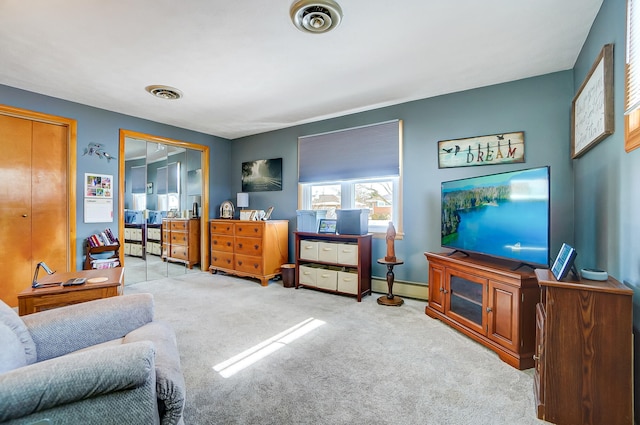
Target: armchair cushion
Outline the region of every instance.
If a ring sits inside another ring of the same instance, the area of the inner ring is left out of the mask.
[[[111,340],[124,337],[128,333],[152,321],[154,314],[153,298],[151,294],[134,294],[123,297],[113,297],[67,306],[21,317],[35,343],[37,354],[37,361],[42,361],[70,353],[91,346]]]
[[[2,348],[0,351],[0,373],[30,364],[36,361],[36,349],[35,344],[29,332],[23,322],[15,311],[4,303],[0,301],[0,345]]]
[[[154,351],[153,344],[147,340],[130,344],[126,344],[72,354],[26,366],[0,375],[0,397],[3,407],[0,411],[0,422],[18,418],[40,411],[102,395],[142,386],[149,380],[153,380],[154,368]]]

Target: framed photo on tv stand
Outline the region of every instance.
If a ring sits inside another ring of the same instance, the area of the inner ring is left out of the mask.
[[[552,266],[551,270],[553,274],[558,281],[565,279],[568,275],[570,271],[575,270],[574,265],[574,261],[577,254],[574,248],[570,246],[565,243],[563,243],[557,256]],[[579,278],[576,272],[576,278],[580,279]]]

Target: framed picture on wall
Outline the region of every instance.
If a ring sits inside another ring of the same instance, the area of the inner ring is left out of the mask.
[[[613,77],[613,44],[608,44],[603,47],[578,91],[572,103],[572,141],[571,146],[573,159],[580,157],[602,140],[614,132]]]
[[[277,191],[282,191],[282,158],[258,160],[242,163],[242,192]]]

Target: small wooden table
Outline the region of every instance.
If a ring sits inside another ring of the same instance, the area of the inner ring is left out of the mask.
[[[393,270],[394,266],[403,264],[404,262],[398,258],[394,261],[388,261],[383,258],[377,260],[377,263],[382,264],[387,266],[387,271],[386,278],[388,286],[388,293],[386,296],[382,296],[377,299],[377,303],[381,305],[394,306],[400,306],[404,303],[403,299],[397,296],[394,296],[392,291],[394,280],[394,274]]]
[[[118,268],[86,270],[67,272],[61,272],[43,276],[38,279],[38,283],[44,284],[61,283],[73,278],[95,278],[106,277],[108,280],[98,283],[85,283],[81,285],[69,286],[56,285],[37,288],[29,287],[18,294],[19,314],[20,316],[67,305],[120,295],[123,293],[123,285],[124,267],[116,267]]]

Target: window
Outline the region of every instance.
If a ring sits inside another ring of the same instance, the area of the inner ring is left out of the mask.
[[[336,209],[369,209],[369,231],[375,233],[386,233],[389,221],[393,222],[398,234],[402,234],[401,219],[401,173],[402,121],[395,120],[377,124],[320,134],[300,137],[298,141],[299,153],[299,179],[300,191],[299,208],[304,209],[327,210],[327,218],[336,218]]]
[[[321,210],[327,210],[327,218],[336,218],[336,209],[369,209],[369,231],[375,233],[386,233],[389,221],[393,221],[395,228],[399,226],[397,218],[399,214],[398,202],[399,186],[399,177],[393,178],[358,180],[338,182],[301,184],[303,201],[301,207],[302,209]]]
[[[625,150],[628,152],[636,148],[640,147],[640,5],[639,0],[627,0],[627,36],[625,77]]]

